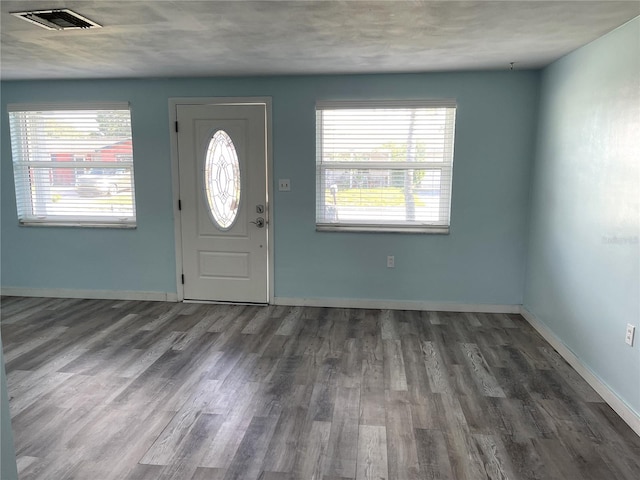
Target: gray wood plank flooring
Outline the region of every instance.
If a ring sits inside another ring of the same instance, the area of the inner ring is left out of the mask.
[[[447,479],[458,480],[637,479],[640,468],[640,439],[519,315],[257,306],[205,305],[150,302],[3,297],[1,305],[1,325],[19,473],[22,480],[50,479],[105,480],[232,480],[398,480]]]

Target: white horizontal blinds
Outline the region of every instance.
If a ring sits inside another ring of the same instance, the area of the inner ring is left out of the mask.
[[[455,117],[455,100],[440,100],[431,102],[324,102],[317,104],[317,188],[316,221],[318,226],[347,227],[376,227],[441,229],[449,227]]]
[[[74,105],[9,105],[9,112],[12,150],[18,214],[20,223],[29,224],[39,223],[48,224],[131,226],[135,224],[135,208],[132,137],[129,106],[125,103],[120,104]]]

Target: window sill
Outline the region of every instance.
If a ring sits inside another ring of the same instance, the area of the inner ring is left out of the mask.
[[[137,225],[134,223],[92,223],[70,222],[58,222],[44,221],[40,222],[28,221],[22,221],[18,223],[20,227],[53,227],[76,228],[101,228],[124,229],[136,229]]]
[[[316,224],[316,231],[321,232],[348,232],[371,233],[394,233],[417,234],[425,234],[448,235],[450,228],[446,226],[395,226],[389,225],[385,226],[379,225],[348,225],[326,224]]]

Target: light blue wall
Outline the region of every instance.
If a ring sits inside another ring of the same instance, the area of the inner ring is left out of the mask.
[[[524,305],[553,331],[582,361],[636,411],[640,413],[640,336],[636,335],[636,345],[632,348],[624,344],[625,325],[630,322],[640,328],[640,260],[638,239],[640,234],[640,17],[556,62],[544,70],[542,79],[539,134],[533,178],[530,242]]]
[[[529,174],[535,137],[539,73],[535,72],[502,72],[401,75],[287,77],[94,81],[6,82],[2,83],[2,286],[13,287],[123,290],[175,292],[174,239],[172,209],[168,98],[188,96],[272,96],[273,102],[274,178],[291,178],[292,192],[275,192],[275,294],[280,297],[387,299],[492,304],[520,304],[522,300],[526,243]],[[319,233],[315,231],[315,101],[323,99],[379,99],[456,97],[458,101],[451,228],[449,236],[431,235]],[[53,101],[89,101],[126,100],[131,101],[135,164],[138,228],[134,231],[17,227],[6,108],[6,103]],[[395,255],[396,269],[386,269],[386,255]]]

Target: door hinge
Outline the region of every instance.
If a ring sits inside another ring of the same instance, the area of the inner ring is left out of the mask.
[[[181,282],[184,286],[185,280],[184,274],[183,273],[181,276]]]
[[[175,132],[176,132],[180,131],[178,129],[178,121],[175,121]]]
[[[183,209],[181,207],[181,201],[179,198],[178,203],[178,208],[179,210]]]

